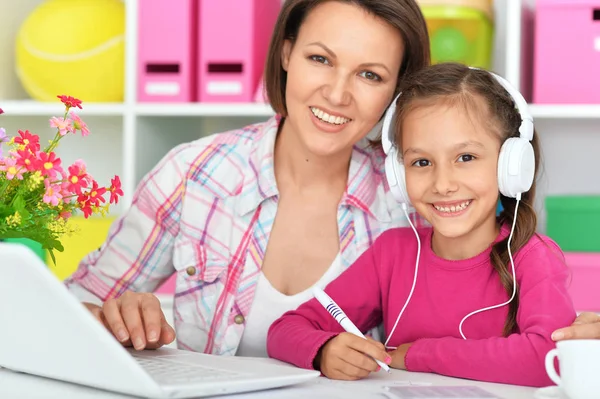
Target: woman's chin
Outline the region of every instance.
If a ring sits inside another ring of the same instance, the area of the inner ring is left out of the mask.
[[[342,153],[347,150],[348,146],[343,146],[338,142],[333,143],[329,140],[320,140],[317,138],[315,138],[306,143],[306,147],[309,153],[315,156],[320,157],[331,157]]]

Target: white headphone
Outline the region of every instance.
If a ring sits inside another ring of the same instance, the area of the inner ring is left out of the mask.
[[[516,276],[514,262],[510,246],[515,227],[518,207],[522,193],[527,192],[531,187],[533,183],[535,167],[535,156],[531,142],[534,132],[533,118],[529,112],[527,103],[519,91],[503,78],[491,72],[488,72],[504,87],[514,100],[522,120],[519,130],[519,137],[511,137],[504,142],[500,151],[497,170],[499,190],[504,196],[517,199],[512,227],[508,240],[508,249],[513,279],[513,290],[511,298],[504,303],[476,310],[465,316],[459,324],[459,331],[462,337],[466,339],[461,327],[466,319],[477,313],[507,305],[513,300],[516,294]],[[421,248],[419,235],[409,216],[407,209],[410,203],[406,188],[404,164],[399,160],[399,151],[394,142],[395,112],[397,100],[401,96],[401,92],[394,100],[385,113],[382,129],[382,146],[386,155],[385,164],[385,171],[390,190],[393,196],[401,205],[410,225],[414,232],[418,243],[414,278],[412,287],[405,303],[398,315],[393,327],[384,344],[387,349],[396,349],[396,347],[387,346],[413,294],[416,284],[418,272]]]
[[[522,120],[519,130],[520,137],[513,137],[506,140],[501,147],[498,163],[498,171],[497,171],[499,190],[504,196],[512,198],[520,198],[520,194],[528,191],[533,183],[535,167],[535,156],[531,142],[534,131],[533,118],[529,112],[527,103],[519,91],[503,78],[491,72],[488,72],[504,87],[514,100]],[[390,190],[396,200],[409,206],[410,202],[406,188],[404,164],[399,160],[399,150],[394,142],[395,113],[397,101],[401,94],[400,92],[391,104],[385,114],[382,129],[382,146],[386,155],[385,166],[385,171]]]

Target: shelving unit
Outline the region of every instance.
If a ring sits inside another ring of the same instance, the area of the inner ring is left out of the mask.
[[[535,119],[567,119],[576,121],[589,119],[600,120],[600,104],[596,105],[572,105],[568,104],[560,105],[544,105],[534,104],[530,106],[530,111]]]
[[[269,104],[252,103],[208,104],[203,103],[189,104],[182,104],[158,103],[156,104],[140,104],[135,106],[135,113],[139,116],[165,116],[170,117],[175,116],[208,117],[269,117],[275,114]]]
[[[125,194],[122,205],[112,212],[117,214],[125,209],[131,201],[133,193],[140,180],[169,149],[180,143],[264,120],[274,114],[268,104],[250,103],[206,104],[138,103],[136,99],[137,83],[136,68],[137,22],[136,18],[139,0],[124,0],[126,8],[126,54],[125,61],[126,83],[123,103],[100,104],[84,103],[84,109],[79,112],[93,133],[85,139],[71,138],[58,149],[65,162],[84,157],[93,176],[106,183],[113,174],[120,174]],[[546,194],[563,193],[600,193],[600,181],[592,171],[600,169],[600,105],[541,105],[533,104],[530,110],[536,121],[536,129],[542,138],[545,161],[545,168],[538,192],[540,210],[543,210],[543,198]],[[526,38],[527,31],[524,16],[531,12],[534,0],[495,0],[496,18],[493,69],[526,92],[530,82],[525,81],[528,74]],[[45,104],[29,100],[19,85],[14,70],[13,49],[5,41],[0,50],[7,55],[0,63],[0,77],[9,76],[11,91],[8,96],[0,90],[0,106],[7,113],[0,118],[0,124],[12,133],[19,129],[29,129],[37,133],[50,131],[46,120],[62,111],[59,102]],[[42,0],[23,0],[11,4],[16,20],[0,16],[0,31],[2,37],[13,38],[23,20]],[[591,167],[582,168],[579,162],[568,162],[569,155],[575,155],[592,163]],[[543,231],[543,213],[540,224]]]
[[[0,106],[6,114],[2,117],[44,116],[48,116],[56,114],[61,109],[58,103],[45,103],[32,100],[18,100],[8,101],[0,100]],[[127,110],[123,103],[93,103],[91,104],[85,104],[85,109],[77,111],[82,117],[91,115],[100,116],[123,116]]]

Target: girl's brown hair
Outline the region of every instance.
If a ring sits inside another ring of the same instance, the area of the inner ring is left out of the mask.
[[[488,125],[491,131],[497,134],[501,143],[512,137],[519,137],[519,129],[521,122],[521,116],[512,97],[498,81],[488,72],[484,70],[472,69],[459,63],[444,63],[431,66],[405,78],[400,88],[402,93],[396,104],[395,142],[401,149],[402,122],[410,112],[419,106],[442,103],[464,107],[469,112],[475,112],[480,121]],[[536,188],[536,179],[540,162],[540,149],[537,134],[535,131],[531,143],[534,150],[535,160],[534,182],[530,190],[521,195],[514,233],[511,242],[511,249],[513,256],[536,234],[537,216],[534,207],[534,199]],[[493,245],[490,257],[493,266],[499,274],[501,282],[510,298],[513,293],[513,280],[508,248],[508,237]],[[515,298],[511,301],[503,332],[506,337],[517,330],[516,318],[519,304],[518,285]],[[507,223],[512,224],[515,212],[516,199],[499,194],[503,210],[498,219],[499,224]]]
[[[271,105],[275,112],[283,116],[287,116],[287,109],[285,97],[287,75],[282,66],[281,56],[283,47],[286,40],[290,40],[293,44],[297,38],[300,27],[311,10],[317,6],[328,1],[338,1],[344,3],[357,5],[373,15],[382,19],[399,31],[405,44],[405,52],[399,74],[399,81],[402,76],[415,72],[428,65],[430,61],[429,38],[426,23],[418,5],[415,0],[285,0],[276,22],[272,36],[265,66],[265,87],[267,96]]]

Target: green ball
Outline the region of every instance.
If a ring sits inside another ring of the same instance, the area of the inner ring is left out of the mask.
[[[451,27],[443,27],[436,30],[431,37],[431,45],[432,57],[439,62],[456,61],[462,61],[464,62],[468,55],[468,43],[463,33],[458,29]]]

